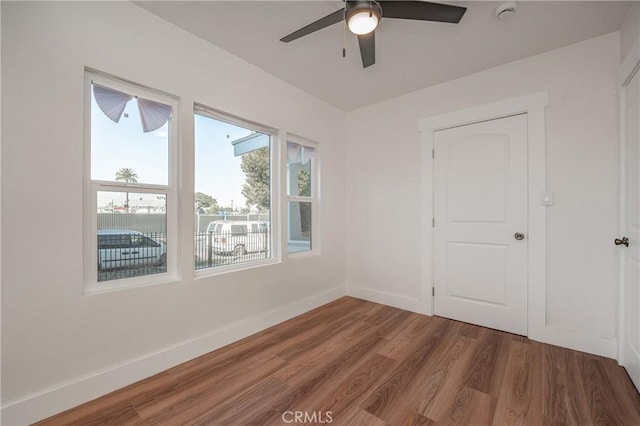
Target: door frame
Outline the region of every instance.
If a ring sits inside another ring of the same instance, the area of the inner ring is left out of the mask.
[[[548,105],[548,92],[542,91],[514,98],[434,116],[420,120],[419,129],[421,136],[421,250],[421,287],[420,302],[423,313],[433,316],[434,308],[434,299],[432,295],[434,284],[434,262],[432,221],[434,216],[434,161],[433,156],[435,131],[527,113],[528,197],[528,247],[527,336],[534,340],[545,341],[546,315],[546,209],[541,204],[541,198],[546,189],[546,130],[545,109]]]
[[[626,113],[625,103],[626,87],[636,73],[640,73],[640,38],[638,38],[627,56],[622,63],[620,69],[618,77],[620,122],[620,141],[619,164],[620,168],[618,198],[618,216],[619,220],[618,229],[619,235],[623,236],[625,231],[626,211],[626,205],[624,196],[626,188],[626,172],[625,149],[626,142],[625,127],[626,123],[625,119]],[[618,293],[618,332],[617,363],[624,366],[625,322],[625,298],[623,282],[622,281],[625,275],[625,260],[622,252],[618,253],[618,275],[616,280]]]

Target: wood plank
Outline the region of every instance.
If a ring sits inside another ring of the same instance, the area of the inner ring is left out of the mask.
[[[608,374],[601,360],[583,356],[580,356],[580,373],[585,390],[588,406],[590,409],[591,419],[594,424],[633,424],[640,425],[640,416],[636,408],[628,398],[624,398],[619,392],[620,388],[615,385],[616,378]]]
[[[202,426],[212,424],[245,424],[244,419],[249,411],[258,406],[268,406],[268,400],[271,395],[280,391],[284,390],[288,387],[278,380],[273,378],[269,378],[259,383],[245,391],[219,405],[210,405],[211,408],[194,418],[181,423],[182,425],[197,426]]]
[[[374,355],[364,360],[354,372],[349,375],[337,385],[332,387],[328,395],[323,398],[320,402],[313,402],[303,407],[311,411],[326,412],[331,412],[333,417],[337,420],[348,409],[358,405],[367,396],[368,392],[376,386],[392,369],[398,362],[378,354]]]
[[[422,386],[415,394],[420,400],[416,402],[412,401],[412,405],[416,408],[417,412],[426,417],[432,419],[442,418],[446,416],[445,412],[453,402],[453,398],[463,385],[465,373],[472,361],[477,347],[480,343],[475,339],[464,336],[458,336],[439,362],[433,367]]]
[[[422,415],[413,409],[407,408],[401,417],[394,424],[401,426],[436,426],[439,424],[437,422]]]
[[[458,322],[452,322],[450,327],[444,335],[438,337],[439,341],[435,349],[424,361],[421,366],[416,372],[412,380],[400,391],[399,396],[405,403],[391,405],[385,413],[379,415],[385,420],[395,424],[401,421],[406,413],[406,407],[420,412],[427,389],[433,390],[434,384],[441,380],[443,384],[449,381],[450,376],[446,374],[442,375],[442,365],[448,365],[447,369],[453,369],[452,365],[457,364],[459,359],[463,359],[466,353],[473,351],[468,348],[476,343],[473,339],[458,335],[457,332],[463,323]],[[460,384],[461,380],[451,380],[456,386]]]
[[[473,425],[491,425],[497,403],[497,399],[488,394],[476,390],[463,385],[449,399],[447,404],[438,410],[438,415],[433,418],[438,424]]]
[[[359,299],[355,299],[353,300],[357,300],[358,304],[353,310],[353,311],[362,313],[368,316],[370,316],[371,312],[375,309],[380,306],[385,306],[378,303],[363,300]]]
[[[333,360],[323,367],[306,376],[303,381],[291,388],[289,392],[272,403],[272,407],[281,413],[290,410],[299,410],[304,405],[305,401],[312,397],[311,393],[320,389],[326,382],[331,385],[341,378],[341,374],[348,373],[350,368],[355,362],[360,360],[370,351],[375,351],[382,344],[383,340],[375,335],[371,335],[363,339],[347,349],[341,356]]]
[[[282,425],[282,414],[271,408],[268,408],[256,414],[252,413],[248,418],[243,419],[241,424],[244,426],[254,426],[277,425]]]
[[[148,397],[132,401],[140,416],[151,424],[173,423],[175,424],[182,423],[207,411],[212,405],[219,404],[235,396],[245,388],[253,385],[268,377],[287,363],[287,362],[274,356],[256,358],[250,363],[242,363],[237,366],[221,371],[215,375],[202,377],[198,382],[190,381],[182,384],[174,389]]]
[[[393,308],[391,309],[393,310],[385,309],[378,313],[375,318],[371,318],[365,319],[361,328],[362,332],[373,332],[377,335],[389,340],[395,338],[405,327],[404,323],[409,320],[412,314],[408,311],[404,311]]]
[[[360,409],[356,413],[346,424],[350,426],[385,426],[389,424],[387,423],[368,412],[364,410]]]
[[[345,348],[362,339],[373,337],[386,336],[402,326],[402,321],[410,314],[402,310],[394,315],[390,315],[377,327],[371,326],[369,322],[361,321],[360,325],[349,329],[332,337],[322,345],[317,346],[300,358],[293,360],[290,365],[276,373],[276,377],[288,384],[295,385],[308,374],[318,368],[322,367],[336,358],[341,356],[341,352],[344,352]]]
[[[453,326],[453,322],[439,318],[435,318],[430,325],[429,330],[430,332],[417,341],[415,348],[406,359],[399,363],[388,378],[381,384],[374,394],[363,403],[362,408],[379,418],[386,419],[390,411],[395,407],[392,406],[402,400],[402,394],[414,378],[416,374],[422,367],[427,358],[434,352],[441,340],[443,335]]]
[[[350,330],[357,324],[357,320],[364,315],[358,312],[355,312],[348,315],[319,328],[318,330],[314,329],[301,333],[292,342],[284,344],[284,348],[280,350],[279,346],[271,350],[279,356],[287,361],[291,361],[303,355],[324,342],[346,330]]]
[[[377,327],[376,334],[381,337],[388,341],[393,339],[406,327],[406,323],[412,314],[406,311],[399,311],[398,313],[392,316],[386,321],[384,323]]]
[[[577,368],[577,352],[551,345],[544,345],[543,350],[543,406],[545,416],[551,420],[566,424],[591,424],[590,410],[587,402],[583,384]]]
[[[477,351],[470,366],[466,373],[464,384],[468,387],[498,397],[509,354],[510,346],[512,341],[511,334],[489,329],[485,329],[477,347]]]
[[[457,333],[459,334],[466,337],[473,338],[479,338],[483,333],[483,328],[474,324],[464,323],[459,332]]]
[[[506,369],[493,422],[494,426],[509,425],[517,425],[540,424],[544,423],[542,404],[542,356],[540,344],[530,344],[514,341],[511,346],[509,359]]]
[[[376,330],[371,328],[367,323],[361,322],[335,335],[323,342],[323,344],[315,346],[301,357],[292,360],[288,365],[277,372],[274,376],[285,383],[292,385],[299,383],[305,376],[315,370],[324,366],[341,355],[344,350],[355,342],[376,335]]]
[[[431,323],[431,318],[423,315],[413,314],[406,322],[401,332],[393,338],[378,351],[379,354],[392,359],[399,361],[407,357],[408,354],[414,346],[416,340],[426,332],[426,328]]]
[[[512,335],[512,339],[513,341],[525,344],[529,344],[530,342],[530,341],[527,337],[519,335]]]
[[[630,411],[634,411],[638,415],[640,415],[640,395],[631,380],[625,369],[619,365],[616,360],[606,358],[602,358],[603,366],[606,375],[609,380],[609,383],[615,396],[621,403],[626,405]]]
[[[373,326],[378,326],[385,322],[392,316],[398,314],[398,309],[389,306],[383,305],[378,305],[371,310],[370,314],[363,320]]]

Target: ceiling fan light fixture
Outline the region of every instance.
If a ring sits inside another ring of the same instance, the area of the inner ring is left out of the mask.
[[[378,16],[374,13],[372,13],[368,10],[360,10],[350,16],[347,23],[349,30],[353,33],[357,35],[364,35],[370,33],[375,30],[379,22]]]
[[[346,20],[349,30],[356,35],[363,35],[368,34],[374,31],[378,25],[382,17],[382,12],[380,6],[377,2],[369,0],[370,1],[346,2]]]

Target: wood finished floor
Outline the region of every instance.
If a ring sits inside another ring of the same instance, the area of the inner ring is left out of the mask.
[[[296,411],[323,413],[317,420],[328,421],[327,411],[334,425],[517,425],[640,425],[640,397],[623,369],[613,360],[531,341],[523,337],[437,317],[428,317],[348,297],[344,298],[137,383],[40,422],[44,425],[205,425],[284,424],[282,413]]]

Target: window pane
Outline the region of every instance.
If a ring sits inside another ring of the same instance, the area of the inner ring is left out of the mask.
[[[287,143],[287,194],[291,196],[311,196],[311,162],[311,158],[314,152],[313,148],[289,142]]]
[[[311,233],[312,225],[312,202],[288,202],[288,252],[293,253],[297,252],[308,251],[312,249],[312,237]]]
[[[195,231],[195,268],[201,269],[271,258],[271,235],[270,231],[271,191],[270,135],[202,115],[195,114]]]
[[[167,272],[166,258],[166,232],[167,228],[166,211],[166,194],[156,193],[137,193],[97,191],[97,223],[98,243],[97,252],[98,274],[98,282]]]
[[[155,131],[144,132],[137,99],[134,98],[128,101],[117,123],[110,119],[97,103],[92,84],[91,97],[91,179],[95,180],[129,182],[168,185],[168,155],[169,121]]]

